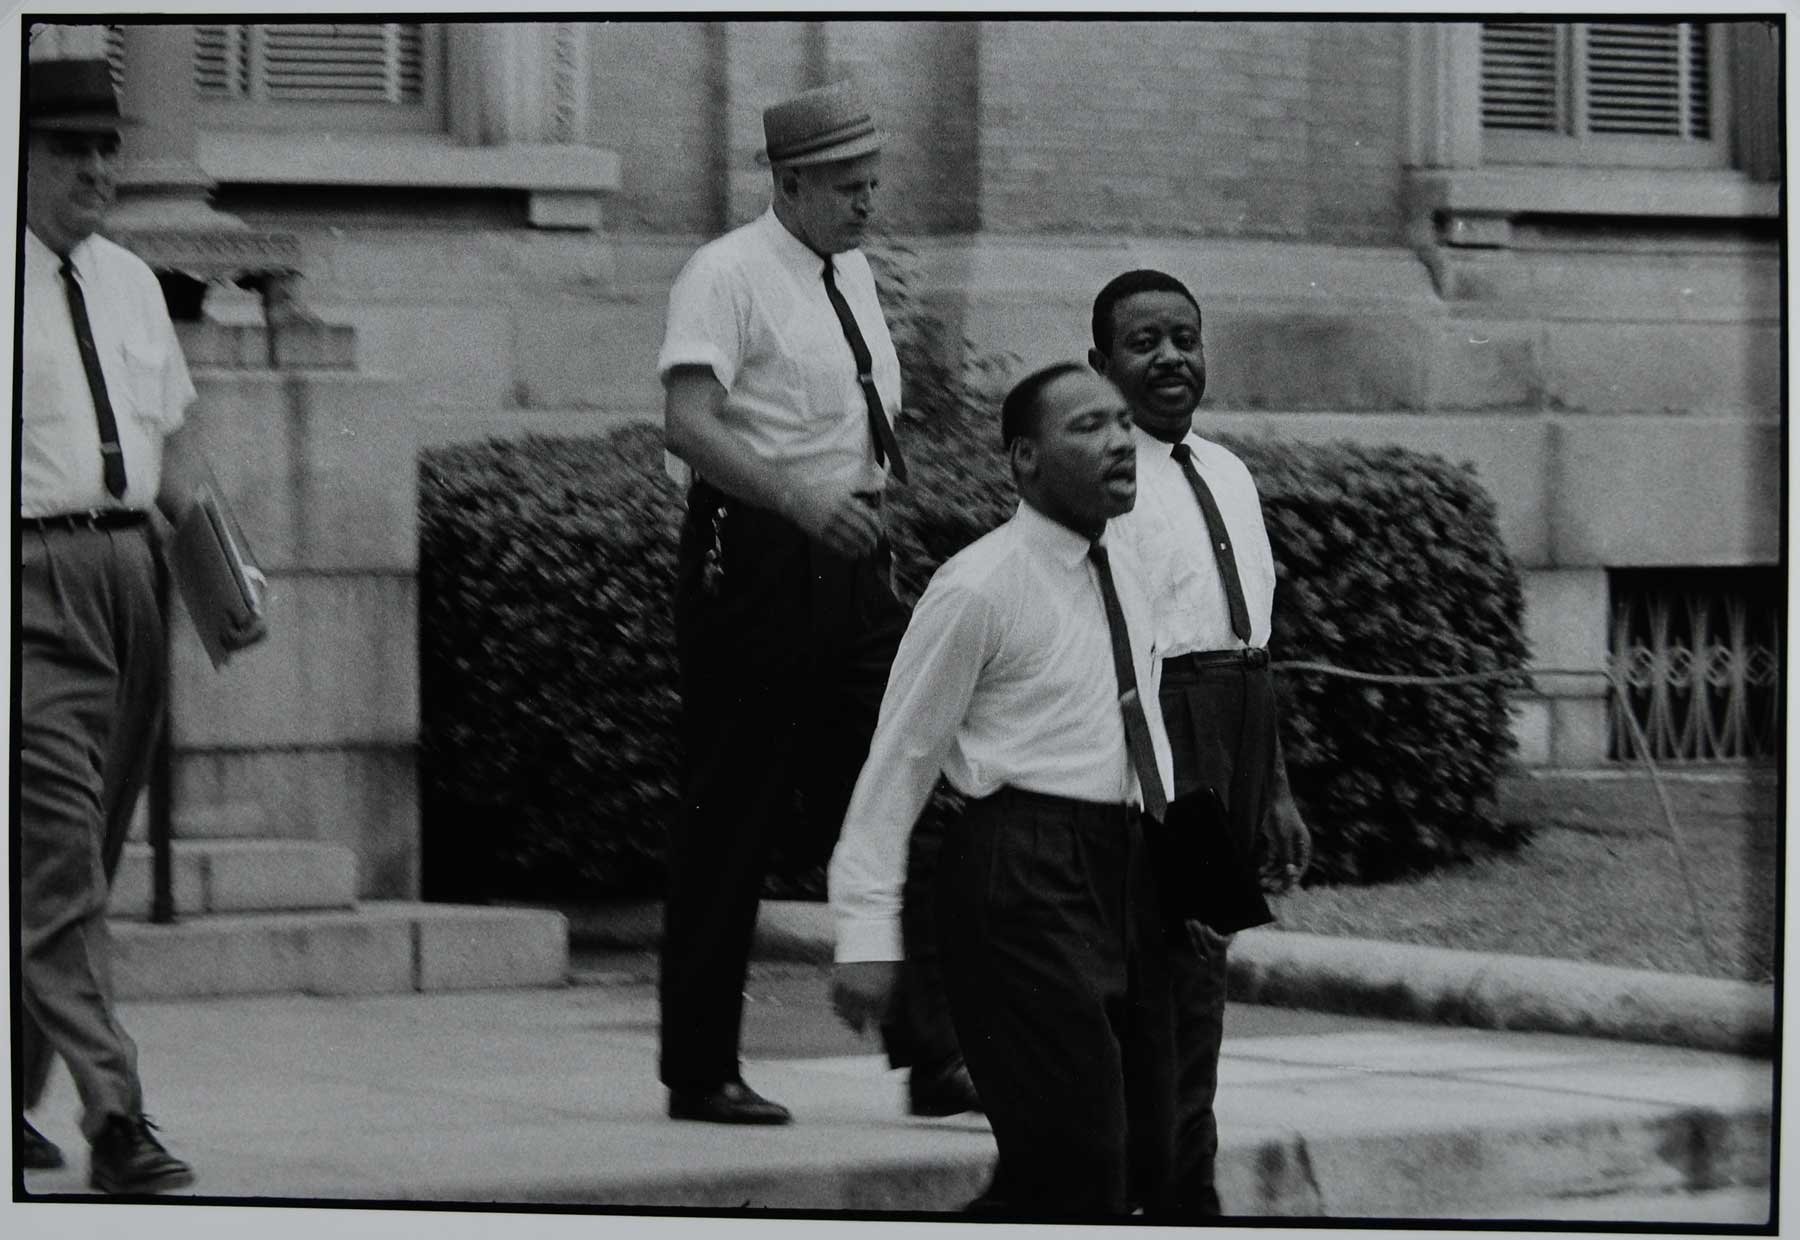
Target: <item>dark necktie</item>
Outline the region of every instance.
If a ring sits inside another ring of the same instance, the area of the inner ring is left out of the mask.
[[[1139,782],[1145,812],[1160,822],[1167,810],[1167,802],[1146,717],[1136,681],[1132,651],[1126,622],[1115,589],[1106,548],[1097,541],[1090,544],[1088,555],[1096,568],[1109,630],[1128,753]]]
[[[1249,616],[1229,535],[1220,510],[1208,486],[1193,464],[1191,446],[1184,442],[1175,444],[1171,454],[1180,465],[1201,508],[1216,557],[1219,571],[1229,605],[1232,630],[1239,640],[1248,643],[1251,635]]]
[[[127,485],[123,454],[118,437],[117,423],[109,397],[83,294],[72,261],[65,255],[60,270],[76,339],[95,410],[100,441],[105,489],[116,499],[123,498]]]
[[[879,394],[873,381],[871,355],[850,308],[835,282],[833,263],[828,257],[824,263],[823,278],[827,293],[853,355],[858,372],[857,378],[865,397],[877,463],[887,463],[894,477],[901,482],[907,481],[907,471],[893,430],[885,414]]]

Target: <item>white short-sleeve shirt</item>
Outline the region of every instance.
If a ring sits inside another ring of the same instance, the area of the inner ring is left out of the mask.
[[[685,265],[670,293],[665,336],[658,358],[658,375],[665,384],[674,368],[691,364],[708,368],[727,391],[722,420],[751,451],[802,485],[843,482],[880,487],[886,472],[875,463],[868,414],[853,355],[823,283],[824,258],[791,234],[770,209],[757,219],[700,248]],[[855,250],[833,256],[835,281],[850,307],[870,353],[873,379],[890,421],[898,416],[901,404],[900,369],[865,255]]]
[[[24,309],[21,342],[20,471],[22,516],[41,516],[108,507],[149,508],[159,488],[163,437],[180,426],[196,393],[158,282],[148,264],[116,244],[95,234],[76,244],[70,255],[80,283],[124,457],[128,490],[118,501],[104,489],[97,418],[60,273],[61,258],[28,229],[25,236]]]

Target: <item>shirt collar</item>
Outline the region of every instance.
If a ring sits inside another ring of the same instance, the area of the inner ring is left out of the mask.
[[[1149,455],[1172,459],[1172,452],[1176,444],[1160,439],[1134,424],[1133,430],[1139,449],[1139,456]],[[1189,431],[1178,442],[1187,443],[1197,456],[1201,445],[1204,441],[1199,438],[1191,425]]]
[[[49,247],[28,225],[26,231],[26,244],[28,255],[39,261],[47,263],[54,269],[60,270],[62,257]],[[77,242],[70,252],[69,256],[78,273],[86,274],[84,257],[91,247],[92,235]]]
[[[758,221],[767,235],[770,246],[781,260],[796,270],[804,271],[809,279],[821,279],[827,257],[819,254],[790,232],[775,213],[772,204]],[[832,259],[835,269],[835,260],[842,255],[832,255]]]
[[[1077,568],[1087,557],[1090,544],[1086,537],[1052,519],[1022,500],[1016,518],[1023,536],[1028,542],[1065,568]],[[1101,541],[1106,542],[1104,532]]]

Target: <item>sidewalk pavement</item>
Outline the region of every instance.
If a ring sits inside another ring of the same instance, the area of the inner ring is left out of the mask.
[[[287,997],[127,1004],[122,1016],[138,1041],[153,1114],[200,1175],[191,1192],[209,1201],[526,1203],[609,1209],[955,1211],[981,1189],[992,1166],[993,1140],[980,1117],[921,1120],[904,1115],[904,1078],[871,1054],[749,1060],[746,1078],[796,1111],[791,1128],[748,1130],[667,1120],[655,1070],[657,1013],[653,986],[632,982],[551,989],[350,998]],[[1455,1219],[1498,1216],[1589,1218],[1598,1198],[1670,1203],[1669,1218],[1692,1222],[1696,1202],[1729,1202],[1728,1223],[1771,1221],[1755,1190],[1770,1183],[1774,1081],[1768,1060],[1689,1046],[1419,1023],[1227,1039],[1220,1084],[1220,1191],[1229,1211],[1246,1216]],[[73,1154],[71,1168],[25,1176],[29,1194],[83,1194],[85,1175],[72,1089],[60,1071],[38,1125]],[[808,910],[776,904],[764,924],[763,955],[817,953]],[[1381,991],[1408,990],[1429,972],[1402,970]],[[1606,987],[1567,985],[1564,997],[1603,996]],[[1291,976],[1300,967],[1283,955],[1267,975]],[[1239,949],[1253,959],[1264,950],[1245,934]],[[1680,1024],[1659,1018],[1643,1027],[1667,1033]],[[1503,973],[1521,988],[1531,969]],[[1554,1005],[1518,1003],[1518,1014]]]

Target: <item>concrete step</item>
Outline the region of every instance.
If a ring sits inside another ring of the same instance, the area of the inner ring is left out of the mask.
[[[355,850],[343,845],[303,840],[259,839],[190,839],[177,837],[171,850],[172,893],[177,917],[207,914],[351,908],[355,903],[357,878]],[[151,906],[153,861],[150,845],[132,842],[127,844],[113,885],[110,912],[115,918],[147,918]]]
[[[202,916],[166,925],[129,921],[112,922],[115,988],[120,999],[162,999],[280,994],[355,995],[554,986],[565,984],[568,958],[566,920],[556,912],[373,900],[351,909]]]

